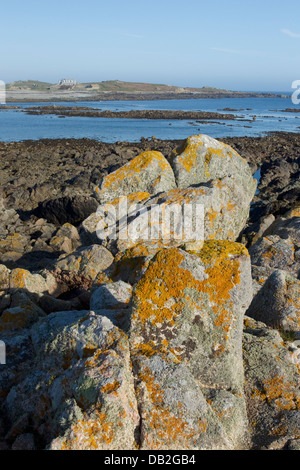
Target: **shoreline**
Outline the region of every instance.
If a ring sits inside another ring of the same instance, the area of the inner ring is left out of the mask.
[[[2,145],[7,146],[15,144],[36,144],[40,143],[47,144],[52,143],[54,144],[59,143],[69,145],[69,143],[89,143],[97,145],[100,144],[113,146],[125,144],[131,146],[142,145],[153,142],[166,143],[172,143],[176,144],[181,143],[186,139],[161,139],[153,136],[152,138],[142,137],[136,141],[115,141],[107,142],[87,137],[82,137],[76,138],[72,137],[52,138],[27,139],[12,141],[9,142],[0,140],[0,153]],[[232,141],[232,142],[246,139],[255,140],[271,137],[281,137],[285,138],[299,136],[300,139],[300,132],[268,131],[263,135],[251,136],[247,135],[241,136],[232,136],[216,137],[215,139],[223,142]]]
[[[34,210],[40,202],[61,197],[79,195],[91,197],[95,186],[101,178],[110,173],[144,151],[159,151],[168,159],[174,149],[181,145],[184,139],[165,140],[154,138],[141,138],[139,142],[118,141],[109,143],[87,138],[44,139],[7,142],[0,141],[0,197],[4,198],[9,207],[24,212]],[[261,211],[268,211],[267,206],[271,200],[272,211],[280,213],[282,208],[286,209],[293,200],[300,199],[297,188],[289,188],[290,184],[298,183],[300,172],[300,133],[271,132],[267,135],[256,137],[227,137],[216,139],[231,146],[248,161],[253,173],[262,168],[262,174],[259,198],[255,197],[254,202],[264,199],[267,205]],[[276,188],[282,193],[279,199],[276,194]]]
[[[108,110],[104,111],[95,108],[79,107],[77,106],[69,108],[66,106],[55,106],[42,106],[27,108],[19,108],[28,115],[56,115],[60,117],[84,117],[103,118],[134,119],[145,119],[158,120],[162,119],[171,120],[195,120],[201,124],[204,120],[242,120],[241,116],[237,116],[233,114],[215,112],[199,111],[158,110],[142,110],[120,111],[112,111]],[[252,120],[246,119],[250,122]]]
[[[160,152],[171,164],[173,151],[181,147],[185,139],[171,140],[164,140],[154,138],[141,138],[139,142],[120,141],[108,143],[85,138],[77,139],[45,139],[16,142],[0,142],[0,204],[5,208],[1,216],[7,221],[7,229],[0,224],[0,240],[3,245],[2,261],[10,268],[38,269],[58,256],[56,244],[44,243],[49,231],[55,232],[57,228],[68,222],[78,228],[81,222],[97,209],[98,204],[94,196],[94,189],[102,179],[142,153],[149,151]],[[289,210],[300,206],[300,133],[291,133],[277,132],[270,135],[259,137],[231,137],[215,139],[230,146],[248,162],[252,173],[259,180],[258,190],[252,201],[248,222],[239,240],[249,244],[259,229],[261,221],[268,216],[280,217]],[[11,255],[12,248],[18,244],[19,239],[26,244]],[[5,240],[8,233],[17,239],[7,238],[8,245],[5,249]],[[40,259],[39,254],[40,249],[46,258]],[[42,235],[39,223],[43,226]]]
[[[66,92],[49,93],[45,92],[36,92],[21,90],[19,91],[7,91],[6,98],[6,103],[32,103],[43,102],[47,103],[52,102],[74,102],[97,101],[143,101],[166,100],[208,99],[241,98],[280,98],[285,99],[289,98],[289,95],[272,93],[231,92],[199,93],[137,93],[107,92],[103,93],[83,92],[74,92],[70,91]]]

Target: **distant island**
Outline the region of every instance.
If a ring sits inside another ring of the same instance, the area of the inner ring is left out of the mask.
[[[7,102],[25,102],[94,101],[128,100],[187,99],[237,98],[266,97],[278,97],[287,98],[287,95],[280,95],[273,93],[247,92],[233,91],[205,86],[201,88],[181,87],[169,85],[132,82],[125,82],[117,80],[111,80],[99,82],[83,83],[79,83],[74,79],[66,78],[61,80],[55,84],[33,80],[11,82],[6,85],[6,98]]]

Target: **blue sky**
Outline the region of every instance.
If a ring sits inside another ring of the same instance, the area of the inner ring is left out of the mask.
[[[290,90],[292,81],[300,79],[300,0],[252,0],[248,2],[239,0],[151,0],[147,2],[139,0],[72,0],[54,0],[46,2],[39,0],[10,0],[0,5],[1,24],[0,29],[0,80],[7,82],[20,79],[36,79],[55,83],[62,77],[74,78],[80,81],[98,81],[114,79],[199,87],[206,85],[237,90]]]

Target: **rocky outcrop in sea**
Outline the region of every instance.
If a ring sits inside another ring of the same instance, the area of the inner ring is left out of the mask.
[[[300,423],[299,355],[300,323],[300,278],[299,201],[295,195],[281,206],[279,194],[287,188],[277,188],[271,199],[267,199],[267,172],[263,172],[258,192],[253,173],[262,165],[263,155],[245,154],[230,146],[200,134],[178,143],[143,142],[142,147],[117,144],[120,154],[107,154],[110,165],[94,167],[89,180],[85,165],[92,167],[97,153],[95,149],[83,154],[79,148],[73,158],[73,167],[79,164],[81,169],[77,175],[69,168],[61,149],[55,158],[67,184],[57,186],[52,198],[44,197],[52,183],[49,175],[28,189],[28,181],[13,180],[10,187],[3,185],[0,207],[0,339],[6,350],[6,364],[0,364],[0,449],[105,450],[179,450],[299,449]],[[183,211],[189,206],[188,224],[182,229],[175,216],[166,232],[165,215],[174,207]],[[125,215],[119,211],[125,196],[131,210]],[[296,184],[291,176],[297,173],[295,156],[289,175],[291,186]]]

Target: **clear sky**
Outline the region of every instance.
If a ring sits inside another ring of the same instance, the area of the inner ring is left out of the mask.
[[[0,3],[0,80],[6,81],[35,79],[54,83],[65,77],[84,82],[110,80],[138,81],[196,87],[209,86],[238,90],[290,90],[292,81],[300,79],[300,0],[148,0],[51,0],[10,0]]]

